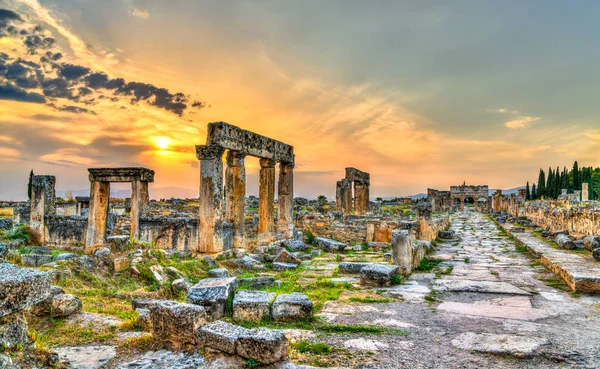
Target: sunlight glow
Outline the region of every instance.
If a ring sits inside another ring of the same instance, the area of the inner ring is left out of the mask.
[[[159,149],[164,150],[168,149],[168,148],[170,144],[170,139],[166,137],[157,137],[155,141],[156,144]]]

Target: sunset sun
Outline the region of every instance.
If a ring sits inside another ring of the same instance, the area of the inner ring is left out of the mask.
[[[156,146],[161,150],[165,150],[169,148],[170,144],[170,139],[166,137],[157,137],[155,141]]]

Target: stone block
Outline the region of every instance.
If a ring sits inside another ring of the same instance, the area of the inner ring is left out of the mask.
[[[178,294],[183,292],[187,295],[188,291],[191,286],[184,278],[180,278],[175,280],[174,280],[171,285],[171,289],[173,293]]]
[[[263,364],[271,364],[286,359],[288,354],[288,341],[283,332],[284,331],[264,328],[250,330],[246,333],[241,335],[237,340],[236,354],[244,358],[252,358]]]
[[[272,265],[272,269],[278,271],[293,270],[297,268],[299,266],[296,264],[287,263],[277,262],[273,262]]]
[[[51,317],[65,317],[80,312],[82,307],[82,303],[80,299],[76,296],[69,294],[59,294],[52,297]]]
[[[301,293],[295,292],[291,294],[279,294],[272,306],[272,315],[274,321],[287,322],[292,321],[307,320],[311,319],[312,315],[313,303],[309,300],[307,296]]]
[[[395,265],[377,264],[371,264],[361,269],[360,276],[360,281],[362,285],[368,286],[381,287],[386,286],[390,286],[393,278],[398,272],[399,267]]]
[[[63,253],[56,255],[53,259],[53,261],[65,261],[70,260],[76,257],[77,255],[73,253]]]
[[[153,337],[174,348],[182,348],[186,345],[193,345],[195,342],[195,332],[197,328],[208,323],[208,317],[205,310],[202,306],[181,303],[165,300],[160,300],[150,306],[150,318],[152,325]]]
[[[455,238],[454,237],[454,231],[448,230],[443,230],[438,232],[438,237],[441,239],[447,240]]]
[[[56,286],[51,286],[50,291],[50,296],[43,301],[33,306],[31,306],[30,311],[33,315],[40,316],[48,315],[51,313],[52,303],[53,297],[60,294],[64,294],[64,290],[60,287]]]
[[[254,290],[274,286],[276,282],[275,278],[272,276],[260,276],[262,277],[245,278],[241,278],[238,280],[240,285],[243,285],[249,289]]]
[[[293,264],[299,265],[301,262],[299,259],[286,250],[282,249],[278,254],[274,260],[274,262],[284,263]]]
[[[152,326],[151,324],[150,311],[151,310],[147,309],[140,308],[135,310],[138,314],[136,321],[136,325],[145,331],[150,331]]]
[[[115,273],[119,273],[121,272],[129,269],[131,265],[131,261],[130,260],[127,256],[122,256],[124,257],[119,257],[114,259],[113,262],[113,269]]]
[[[34,269],[22,268],[17,267],[11,264],[0,264],[0,295],[2,295],[2,299],[0,299],[0,317],[8,315],[36,304],[42,302],[50,296],[50,279],[48,274]]]
[[[322,237],[317,237],[315,240],[315,244],[319,247],[324,251],[329,252],[340,252],[344,250],[348,245],[342,242],[337,241],[335,240]]]
[[[309,247],[301,240],[302,239],[298,240],[294,239],[296,240],[288,240],[284,241],[284,245],[286,249],[292,252],[303,251],[304,251]]]
[[[236,354],[236,348],[239,337],[248,334],[250,330],[245,328],[222,321],[217,321],[198,328],[196,331],[196,343],[199,348],[205,347],[209,347],[232,355]]]
[[[381,251],[386,250],[391,248],[391,243],[389,242],[369,242],[368,245],[369,249],[371,249],[377,251]]]
[[[203,306],[214,320],[219,319],[224,315],[227,302],[228,299],[233,296],[235,288],[237,285],[237,280],[234,276],[230,278],[209,278],[201,280],[197,284],[190,288],[186,298],[187,303]]]
[[[259,291],[247,291],[241,290],[235,296],[233,302],[233,318],[238,321],[254,321],[258,322],[266,318],[270,318],[270,306],[275,297],[275,293],[270,293]]]
[[[29,254],[21,254],[21,260],[22,264],[26,267],[35,267],[50,263],[52,260],[52,256],[48,254],[43,254],[31,253]]]
[[[395,264],[399,267],[399,272],[403,275],[409,275],[412,270],[412,248],[410,236],[408,230],[393,230],[392,249],[392,259]]]
[[[106,237],[106,243],[110,248],[111,250],[118,251],[124,251],[128,249],[129,248],[129,244],[130,236],[126,235],[117,235],[115,236],[110,236]]]
[[[587,236],[583,238],[583,242],[584,248],[590,251],[592,251],[595,249],[600,247],[600,237],[596,236]]]
[[[340,273],[351,274],[359,274],[362,268],[373,263],[368,262],[341,262],[339,265],[339,271]]]
[[[4,347],[8,349],[13,349],[17,346],[28,346],[31,342],[28,335],[28,329],[26,320],[23,312],[18,312],[7,316],[0,317],[0,347]]]
[[[208,274],[210,278],[228,278],[232,276],[226,268],[215,268],[217,269],[212,269],[208,271]]]
[[[554,240],[561,248],[569,250],[575,249],[576,247],[575,243],[566,235],[561,233],[556,235]]]

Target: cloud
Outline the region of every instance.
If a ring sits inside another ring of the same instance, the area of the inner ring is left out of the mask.
[[[0,38],[4,36],[16,34],[16,28],[10,25],[13,21],[22,22],[22,19],[19,14],[11,10],[7,9],[0,9]]]
[[[59,69],[58,74],[68,80],[76,80],[90,73],[91,71],[90,69],[82,66],[64,63]]]
[[[531,123],[535,122],[541,119],[541,117],[523,116],[518,116],[516,119],[505,122],[504,124],[507,128],[514,129],[520,129],[528,127]]]
[[[140,18],[144,20],[147,20],[150,16],[149,12],[147,10],[139,8],[131,8],[129,12],[129,14],[135,17]]]
[[[8,82],[0,85],[0,100],[11,100],[25,102],[41,103],[45,103],[46,101],[45,97],[38,93],[32,92],[28,92],[11,84],[12,83]]]
[[[487,112],[496,113],[514,114],[518,114],[519,112],[515,110],[511,110],[504,108],[501,108],[497,109],[486,109]]]

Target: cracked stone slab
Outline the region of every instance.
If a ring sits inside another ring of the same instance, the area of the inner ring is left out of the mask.
[[[67,367],[70,369],[97,369],[101,368],[113,358],[116,354],[116,347],[105,345],[100,345],[98,346],[64,347],[57,347],[53,349],[59,356],[59,359],[68,361]]]
[[[463,350],[474,351],[486,353],[510,355],[520,357],[527,357],[534,356],[540,348],[550,343],[545,339],[536,337],[504,334],[497,335],[497,334],[466,332],[461,334],[451,341],[452,345]]]
[[[376,351],[382,348],[388,347],[387,344],[379,341],[369,339],[360,338],[348,340],[344,342],[344,347],[348,349],[352,349],[366,351]]]
[[[511,284],[504,282],[481,281],[471,280],[453,280],[443,279],[433,281],[433,289],[439,291],[462,292],[468,292],[491,293],[502,294],[525,295],[531,295],[531,293],[523,290]]]
[[[507,306],[496,305],[479,303],[480,304],[474,304],[455,302],[444,302],[438,306],[437,310],[461,315],[470,316],[494,318],[518,320],[529,321],[533,321],[546,318],[552,315],[544,310],[527,307]]]

